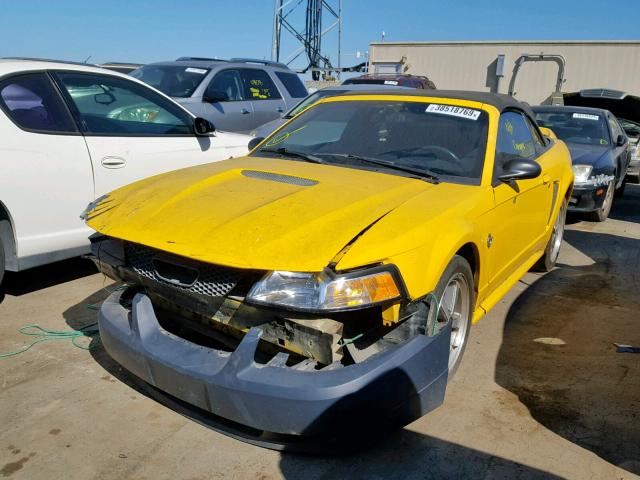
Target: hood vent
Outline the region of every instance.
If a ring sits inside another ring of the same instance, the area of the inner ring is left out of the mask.
[[[300,177],[255,170],[242,170],[241,173],[246,177],[273,181],[292,185],[303,186],[311,186],[316,185],[318,181]]]

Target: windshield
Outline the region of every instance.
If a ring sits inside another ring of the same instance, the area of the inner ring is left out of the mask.
[[[591,113],[577,112],[537,111],[535,114],[536,121],[540,126],[550,128],[561,140],[572,143],[577,143],[593,145],[608,145],[611,143],[609,134],[605,119],[603,116]]]
[[[169,96],[174,97],[190,97],[208,73],[209,69],[203,68],[169,65],[146,65],[130,73],[130,75],[148,84]]]
[[[380,101],[358,100],[321,103],[308,110],[267,139],[253,155],[262,156],[278,155],[300,161],[302,155],[312,156],[324,163],[332,163],[359,168],[372,168],[373,162],[363,163],[363,159],[378,161],[385,164],[444,176],[452,181],[479,184],[484,162],[488,129],[488,115],[484,111],[448,105],[408,101]],[[378,165],[375,170],[384,170],[384,166]],[[395,168],[392,173],[401,174]]]
[[[291,109],[283,118],[291,118],[301,112],[309,106],[313,104],[322,98],[340,93],[342,91],[336,90],[326,90],[322,89],[324,90],[319,90],[308,96]]]

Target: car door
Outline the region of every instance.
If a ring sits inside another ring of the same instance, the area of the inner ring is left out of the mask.
[[[544,143],[537,130],[522,111],[506,111],[500,116],[494,165],[493,191],[495,202],[493,229],[488,238],[490,265],[489,283],[495,288],[501,284],[521,267],[538,250],[543,247],[544,239],[548,226],[554,189],[557,193],[559,178],[553,179],[548,166],[554,162],[549,156],[549,148]],[[498,178],[503,170],[504,164],[510,159],[518,157],[537,160],[542,169],[542,173],[538,178],[503,183]]]
[[[216,73],[207,87],[203,96],[202,111],[202,116],[212,122],[219,130],[246,133],[253,129],[255,124],[253,106],[251,101],[246,95],[242,77],[238,69],[225,69]]]
[[[254,129],[255,128],[280,117],[285,110],[286,106],[281,94],[274,82],[265,70],[254,68],[244,68],[240,69],[243,79],[245,90],[245,96],[251,100],[254,114],[251,120]]]
[[[624,180],[630,159],[629,141],[627,136],[615,117],[608,112],[607,117],[611,134],[614,159],[618,167],[616,182],[616,187],[620,186]],[[622,145],[618,145],[618,139],[621,135],[624,139],[624,143]]]
[[[62,99],[47,74],[43,72],[19,74],[3,78],[0,84],[0,163],[2,170],[0,177],[0,201],[8,209],[17,242],[16,246],[20,269],[26,268],[72,256],[69,252],[75,250],[79,253],[86,249],[88,230],[79,218],[79,214],[88,203],[94,199],[94,191],[90,160],[85,143]]]
[[[138,82],[115,76],[93,73],[58,71],[55,76],[80,126],[88,147],[94,174],[96,194],[101,195],[129,183],[154,175],[177,169],[222,159],[229,157],[226,149],[217,147],[218,143],[215,136],[196,136],[193,132],[193,117],[172,101]]]

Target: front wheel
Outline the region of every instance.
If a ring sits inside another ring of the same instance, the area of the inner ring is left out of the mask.
[[[445,326],[447,322],[451,322],[451,336],[448,366],[449,370],[449,378],[453,377],[460,364],[468,339],[473,311],[475,296],[473,273],[467,260],[457,254],[450,262],[438,283],[434,293],[439,305],[433,305],[435,312],[429,314],[427,325],[427,334],[434,334]]]
[[[560,208],[554,224],[552,233],[546,247],[543,255],[534,266],[533,270],[547,272],[552,270],[555,266],[560,250],[564,234],[567,208],[567,200],[563,199],[562,204]]]
[[[604,222],[608,217],[610,213],[612,207],[614,196],[615,184],[615,180],[612,180],[609,184],[606,191],[602,206],[598,209],[590,213],[586,216],[592,221],[599,222]]]

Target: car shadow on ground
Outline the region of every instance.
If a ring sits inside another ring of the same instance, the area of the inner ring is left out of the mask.
[[[613,342],[640,345],[638,314],[640,310],[640,240],[601,233],[568,230],[565,235],[565,241],[595,262],[591,265],[577,266],[563,265],[538,279],[518,297],[509,310],[505,322],[503,340],[496,363],[496,382],[517,395],[538,422],[553,432],[590,451],[609,462],[636,474],[640,474],[640,355],[617,353]]]
[[[627,222],[640,223],[640,184],[627,184],[625,191],[624,197],[615,199],[612,210],[609,217],[618,220],[622,220]]]
[[[6,295],[13,296],[20,296],[53,286],[59,284],[68,282],[97,273],[97,269],[93,263],[89,260],[78,257],[19,272],[6,272],[4,279],[0,288],[0,304]]]

